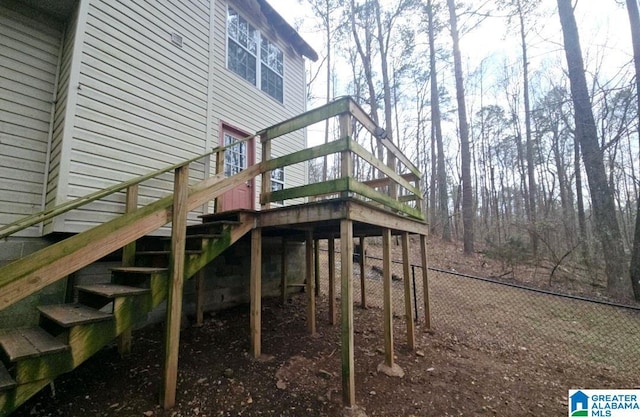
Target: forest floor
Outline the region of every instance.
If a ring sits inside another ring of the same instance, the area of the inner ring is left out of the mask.
[[[177,406],[167,412],[157,405],[161,381],[162,325],[150,326],[135,333],[132,355],[121,359],[114,346],[108,346],[74,371],[56,379],[54,389],[47,388],[23,405],[14,415],[19,417],[32,416],[125,416],[189,417],[194,416],[342,416],[340,361],[340,327],[328,324],[327,300],[322,298],[318,302],[318,334],[314,338],[307,334],[305,316],[306,298],[303,293],[284,306],[276,300],[264,300],[262,337],[264,354],[258,361],[249,357],[249,319],[247,306],[209,314],[202,327],[187,327],[181,333]],[[599,388],[639,388],[638,374],[618,371],[615,366],[568,360],[570,352],[556,352],[509,340],[510,328],[522,326],[513,313],[497,308],[490,312],[504,331],[495,335],[482,328],[435,324],[429,332],[419,325],[416,332],[416,351],[407,348],[404,319],[394,319],[396,363],[406,372],[403,378],[392,378],[377,372],[377,367],[383,360],[383,337],[381,309],[373,307],[367,309],[355,308],[355,332],[356,400],[369,416],[509,416],[566,415],[568,390],[576,387]],[[431,241],[429,250],[431,266],[479,276],[495,276],[510,279],[504,266],[481,255],[463,258],[459,245]],[[543,286],[545,281],[534,274],[536,268],[522,266],[519,270],[530,272],[522,281],[532,280]],[[579,280],[579,293],[598,293],[599,289]],[[379,248],[372,244],[369,253],[375,256]],[[477,313],[471,308],[463,313],[471,317]],[[413,250],[412,260],[418,264],[417,251]],[[394,258],[399,259],[399,251],[394,247]]]

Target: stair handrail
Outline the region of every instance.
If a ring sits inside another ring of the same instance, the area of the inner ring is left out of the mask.
[[[0,239],[6,238],[25,229],[63,214],[110,195],[124,190],[132,186],[137,185],[145,181],[192,163],[203,158],[211,156],[212,154],[221,152],[240,143],[248,141],[257,135],[249,135],[228,145],[215,147],[210,151],[189,159],[128,180],[60,204],[56,206],[21,218],[11,223],[0,227]]]

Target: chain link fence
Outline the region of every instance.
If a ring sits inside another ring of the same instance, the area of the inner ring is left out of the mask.
[[[551,355],[565,363],[580,366],[602,366],[613,371],[636,375],[640,373],[640,308],[620,305],[555,293],[437,269],[428,268],[431,325],[434,330],[447,333],[461,342],[492,352],[510,350],[532,351],[544,357]],[[383,308],[383,275],[381,258],[366,256],[364,285],[367,308]],[[392,261],[392,301],[394,316],[405,319],[403,268],[401,262]],[[415,320],[424,322],[424,300],[421,265],[411,265],[410,272]],[[320,290],[325,296],[328,292],[327,266],[328,260],[327,251],[320,251]],[[354,261],[354,304],[361,305],[362,300],[360,268],[357,257]],[[340,257],[336,254],[336,297],[340,295],[339,273]]]

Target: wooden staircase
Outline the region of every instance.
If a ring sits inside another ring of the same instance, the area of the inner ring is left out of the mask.
[[[112,268],[111,282],[76,286],[76,298],[75,303],[39,306],[40,318],[39,327],[23,329],[13,329],[0,334],[0,417],[6,416],[52,381],[59,375],[73,370],[98,351],[137,324],[143,322],[151,311],[167,298],[169,286],[168,271],[170,252],[161,247],[154,250],[142,250],[136,253],[136,266]],[[248,212],[204,216],[202,224],[187,227],[187,249],[185,263],[185,279],[190,278],[253,228],[255,223],[254,214]]]

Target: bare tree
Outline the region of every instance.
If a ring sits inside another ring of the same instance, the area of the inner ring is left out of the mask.
[[[469,128],[467,120],[467,116],[461,55],[459,43],[458,21],[457,18],[455,0],[447,0],[450,18],[450,27],[453,46],[455,81],[456,85],[459,125],[461,159],[462,195],[463,237],[464,247],[464,254],[471,254],[474,249],[474,216],[473,193],[471,178],[471,158],[469,136]]]
[[[574,111],[576,138],[579,142],[587,175],[594,214],[595,230],[601,244],[604,258],[608,290],[611,295],[617,297],[627,297],[628,282],[626,278],[622,241],[619,226],[617,222],[615,206],[612,191],[608,183],[603,160],[603,155],[598,143],[598,137],[586,80],[584,65],[576,21],[570,0],[557,0],[559,14],[563,35],[565,52],[568,68],[572,99],[574,104]]]
[[[640,15],[637,0],[626,0],[627,9],[630,23],[632,38],[635,71],[636,91],[636,102],[638,125],[639,144],[640,142]],[[637,203],[635,231],[630,268],[630,276],[632,283],[633,292],[636,300],[640,301],[640,200],[635,202]]]

